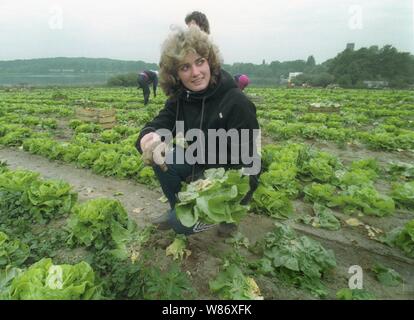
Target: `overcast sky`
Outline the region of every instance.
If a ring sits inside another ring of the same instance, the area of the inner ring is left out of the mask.
[[[273,0],[206,0],[202,1],[186,0],[22,0],[0,0],[0,60],[6,60],[48,57],[102,57],[129,60],[140,60],[157,63],[160,55],[160,47],[172,25],[185,27],[184,18],[187,13],[196,10],[204,12],[210,21],[212,38],[220,47],[225,63],[244,62],[261,63],[264,58],[266,62],[304,59],[313,54],[318,64],[344,50],[347,42],[354,42],[357,49],[364,46],[391,44],[399,50],[414,53],[414,0]]]

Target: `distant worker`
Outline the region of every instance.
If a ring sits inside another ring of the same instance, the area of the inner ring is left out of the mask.
[[[150,92],[150,88],[149,87],[152,82],[153,86],[153,94],[155,98],[156,96],[156,91],[158,83],[158,71],[146,70],[141,73],[139,73],[138,78],[138,89],[142,88],[143,89],[144,99],[144,105],[147,105],[149,101]]]
[[[210,34],[210,29],[209,22],[205,14],[202,13],[197,11],[194,11],[190,13],[185,17],[185,22],[189,28],[192,25],[196,25],[203,31],[208,34]]]
[[[247,75],[243,74],[238,74],[234,76],[234,79],[239,88],[239,89],[243,91],[250,83],[250,81]]]

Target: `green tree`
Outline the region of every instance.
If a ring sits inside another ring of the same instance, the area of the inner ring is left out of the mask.
[[[314,55],[310,55],[307,60],[306,65],[308,67],[314,67],[316,64],[315,60],[313,56]]]
[[[337,82],[345,86],[360,86],[364,80],[386,80],[394,86],[402,87],[414,82],[414,57],[408,53],[404,52],[398,52],[398,50],[390,45],[387,45],[380,49],[376,45],[369,48],[362,48],[356,51],[346,50],[340,53],[333,59],[326,62],[328,68],[328,72],[334,76]]]

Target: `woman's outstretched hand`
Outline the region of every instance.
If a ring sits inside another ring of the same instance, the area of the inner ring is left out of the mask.
[[[165,172],[169,169],[165,163],[165,159],[168,147],[166,143],[162,142],[159,135],[155,133],[147,133],[141,140],[141,148],[143,152],[143,160],[146,165],[156,165],[160,166],[161,170]]]

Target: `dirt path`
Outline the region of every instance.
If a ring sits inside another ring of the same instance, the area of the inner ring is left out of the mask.
[[[348,280],[351,275],[347,272],[352,265],[360,265],[364,272],[364,287],[381,299],[414,299],[414,259],[410,259],[403,255],[398,249],[390,248],[368,238],[366,230],[361,227],[350,227],[343,223],[340,231],[327,231],[296,223],[293,216],[287,223],[302,234],[305,234],[319,241],[327,248],[334,250],[337,262],[337,268],[325,278],[329,293],[329,298],[335,299],[336,290],[348,287]],[[3,148],[0,152],[0,161],[6,161],[12,169],[22,168],[38,172],[44,177],[50,179],[62,179],[74,186],[74,190],[78,192],[80,201],[84,201],[92,198],[103,197],[115,198],[120,200],[132,218],[142,225],[148,224],[150,220],[167,210],[168,205],[158,200],[162,194],[159,190],[151,190],[147,187],[130,181],[104,177],[93,174],[90,170],[78,169],[71,165],[52,161],[17,149]],[[191,255],[183,264],[183,268],[191,275],[193,283],[199,294],[199,299],[214,299],[209,290],[208,282],[216,276],[224,256],[235,249],[222,238],[218,238],[215,229],[190,237],[188,249],[192,251]],[[257,281],[266,299],[312,299],[313,297],[307,292],[287,286],[274,279],[257,276]],[[253,244],[267,233],[273,230],[275,220],[265,216],[251,214],[242,221],[239,230]],[[376,281],[370,269],[378,261],[398,271],[405,280],[405,284],[394,288],[385,287]],[[400,212],[390,218],[384,218],[360,217],[363,222],[388,231],[392,227],[413,218],[413,213]],[[165,249],[167,236],[160,230],[159,235],[161,245],[158,251],[159,256],[153,258],[162,263],[165,259]],[[301,213],[307,210],[308,205],[298,200],[294,204],[297,212]],[[344,221],[347,217],[338,213],[337,217]]]

